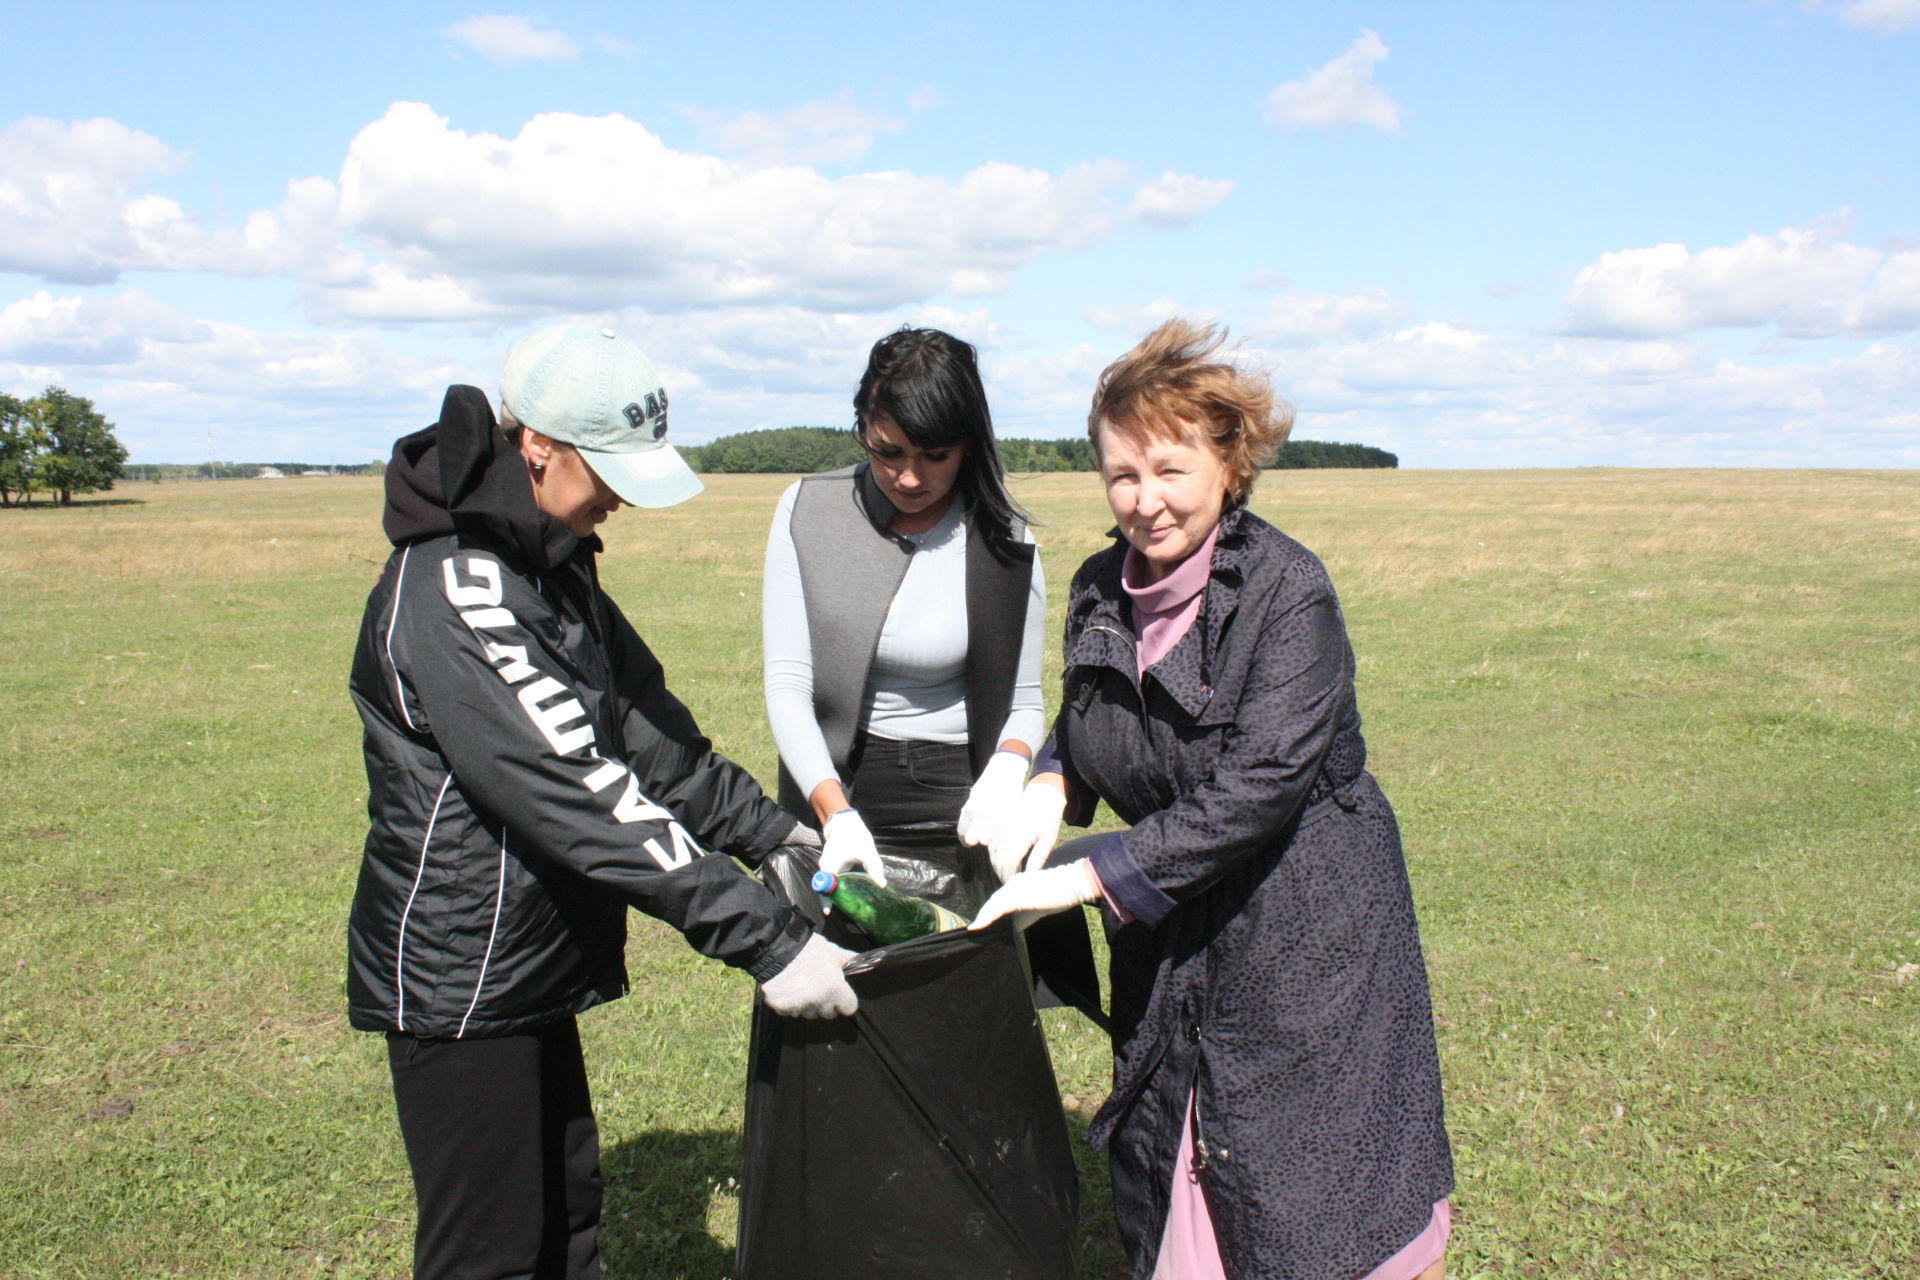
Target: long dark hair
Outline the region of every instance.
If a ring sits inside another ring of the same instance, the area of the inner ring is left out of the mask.
[[[855,396],[856,432],[864,441],[866,424],[876,416],[892,420],[917,449],[942,449],[965,443],[967,448],[956,485],[992,541],[1013,542],[1015,521],[1032,525],[1032,517],[1012,499],[1007,489],[974,347],[941,330],[904,327],[876,341]]]

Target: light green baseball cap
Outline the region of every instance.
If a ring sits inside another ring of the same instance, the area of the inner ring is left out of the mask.
[[[668,397],[653,363],[638,346],[608,329],[576,324],[546,327],[524,335],[508,349],[502,375],[502,403],[521,425],[576,448],[595,474],[625,502],[636,507],[660,508],[675,505],[701,492],[704,486],[666,439]]]

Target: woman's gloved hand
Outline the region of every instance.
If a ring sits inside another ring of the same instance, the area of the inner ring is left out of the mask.
[[[760,986],[768,1007],[781,1016],[813,1019],[852,1015],[857,1009],[859,1000],[842,973],[845,965],[856,954],[832,943],[815,933],[787,965]]]
[[[830,817],[823,830],[823,845],[819,858],[819,866],[823,870],[839,873],[853,866],[882,884],[886,883],[885,867],[871,833],[856,810],[849,808],[841,810]]]
[[[956,831],[962,843],[986,846],[998,825],[1007,818],[1018,805],[1028,772],[1028,759],[1014,751],[1003,749],[994,752],[971,789],[957,820]]]
[[[1101,892],[1088,861],[1082,859],[1059,866],[1017,873],[987,899],[969,927],[973,930],[983,929],[1003,915],[1013,915],[1016,929],[1024,929],[1040,917],[1095,901]]]
[[[1005,885],[1021,870],[1040,870],[1058,839],[1066,802],[1063,777],[1055,772],[1037,775],[1020,794],[1016,802],[992,830],[987,841],[990,860],[996,873]]]

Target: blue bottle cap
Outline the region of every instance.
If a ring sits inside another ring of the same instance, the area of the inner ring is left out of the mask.
[[[814,873],[811,882],[811,887],[816,893],[825,894],[831,894],[837,885],[838,877],[835,873],[827,870],[819,870]]]

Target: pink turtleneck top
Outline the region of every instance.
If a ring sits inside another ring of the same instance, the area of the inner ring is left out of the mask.
[[[1138,674],[1142,675],[1175,647],[1199,615],[1211,569],[1212,555],[1220,530],[1217,522],[1203,542],[1157,581],[1147,581],[1148,564],[1136,549],[1129,548],[1122,566],[1122,588],[1131,599],[1133,614],[1132,625],[1137,641]]]

